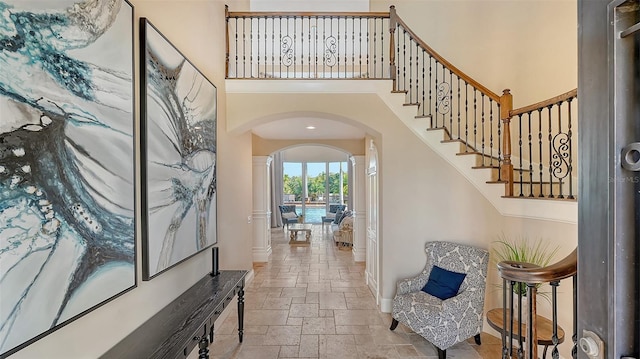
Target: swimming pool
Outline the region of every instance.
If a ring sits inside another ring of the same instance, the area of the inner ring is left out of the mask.
[[[326,209],[324,206],[320,207],[312,206],[305,206],[305,223],[321,223],[322,219],[321,217],[326,215]],[[300,215],[302,212],[302,208],[299,206],[297,206],[296,209],[297,214]]]

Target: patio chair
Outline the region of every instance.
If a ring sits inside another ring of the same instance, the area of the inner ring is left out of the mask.
[[[346,205],[331,204],[329,207],[329,212],[324,216],[322,216],[322,223],[324,227],[324,223],[331,223],[335,220],[337,212],[342,212],[346,209]]]
[[[489,255],[486,250],[456,243],[442,242],[428,242],[426,246],[427,262],[423,271],[417,277],[402,280],[397,283],[397,292],[393,302],[391,331],[395,329],[400,322],[433,344],[437,350],[439,359],[446,359],[446,349],[473,336],[478,346],[480,342],[480,334],[482,330],[486,279]]]
[[[280,209],[281,216],[283,223],[283,228],[285,223],[288,230],[290,224],[294,223],[298,223],[298,217],[299,217],[296,211],[296,205],[279,205],[279,211]]]

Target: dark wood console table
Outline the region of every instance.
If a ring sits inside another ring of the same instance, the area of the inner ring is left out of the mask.
[[[214,323],[236,294],[238,295],[238,331],[240,344],[243,339],[244,293],[245,277],[248,271],[240,270],[230,271],[224,270],[214,277],[207,275],[131,333],[101,357],[105,359],[114,358],[130,358],[134,359],[153,358],[164,358],[169,359],[186,358],[195,347],[200,346],[199,358],[204,359],[209,358],[208,344],[213,341],[214,333]]]

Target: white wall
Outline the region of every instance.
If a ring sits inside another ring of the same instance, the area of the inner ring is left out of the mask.
[[[220,249],[220,269],[251,269],[251,225],[245,220],[251,213],[251,135],[229,136],[226,131],[226,106],[224,72],[224,33],[224,3],[220,1],[184,0],[180,1],[132,0],[135,17],[135,64],[138,59],[138,17],[146,17],[218,87],[218,245]],[[98,357],[210,271],[210,251],[203,252],[147,282],[141,281],[141,251],[140,224],[138,220],[137,240],[138,287],[12,355],[10,359],[55,358],[66,359]],[[139,81],[138,68],[136,64],[136,102],[139,103],[137,85]]]
[[[577,0],[455,0],[371,0],[371,11],[388,11],[390,5],[395,5],[397,13],[418,36],[446,59],[497,94],[501,94],[503,89],[510,88],[514,98],[514,107],[517,108],[553,97],[577,87]]]

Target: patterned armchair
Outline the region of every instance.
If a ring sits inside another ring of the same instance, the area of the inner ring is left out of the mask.
[[[280,211],[283,224],[286,224],[287,229],[288,229],[290,223],[298,223],[298,216],[296,212],[296,206],[294,205],[280,205],[279,208]]]
[[[393,302],[391,331],[395,329],[399,321],[437,347],[439,359],[446,359],[446,349],[473,336],[477,344],[480,344],[480,334],[482,330],[485,291],[487,270],[489,255],[486,250],[460,244],[444,242],[428,242],[425,249],[427,254],[427,262],[423,271],[416,277],[402,280],[397,283],[397,292]],[[452,272],[467,273],[455,297],[443,300],[421,291],[427,282],[434,265]]]

